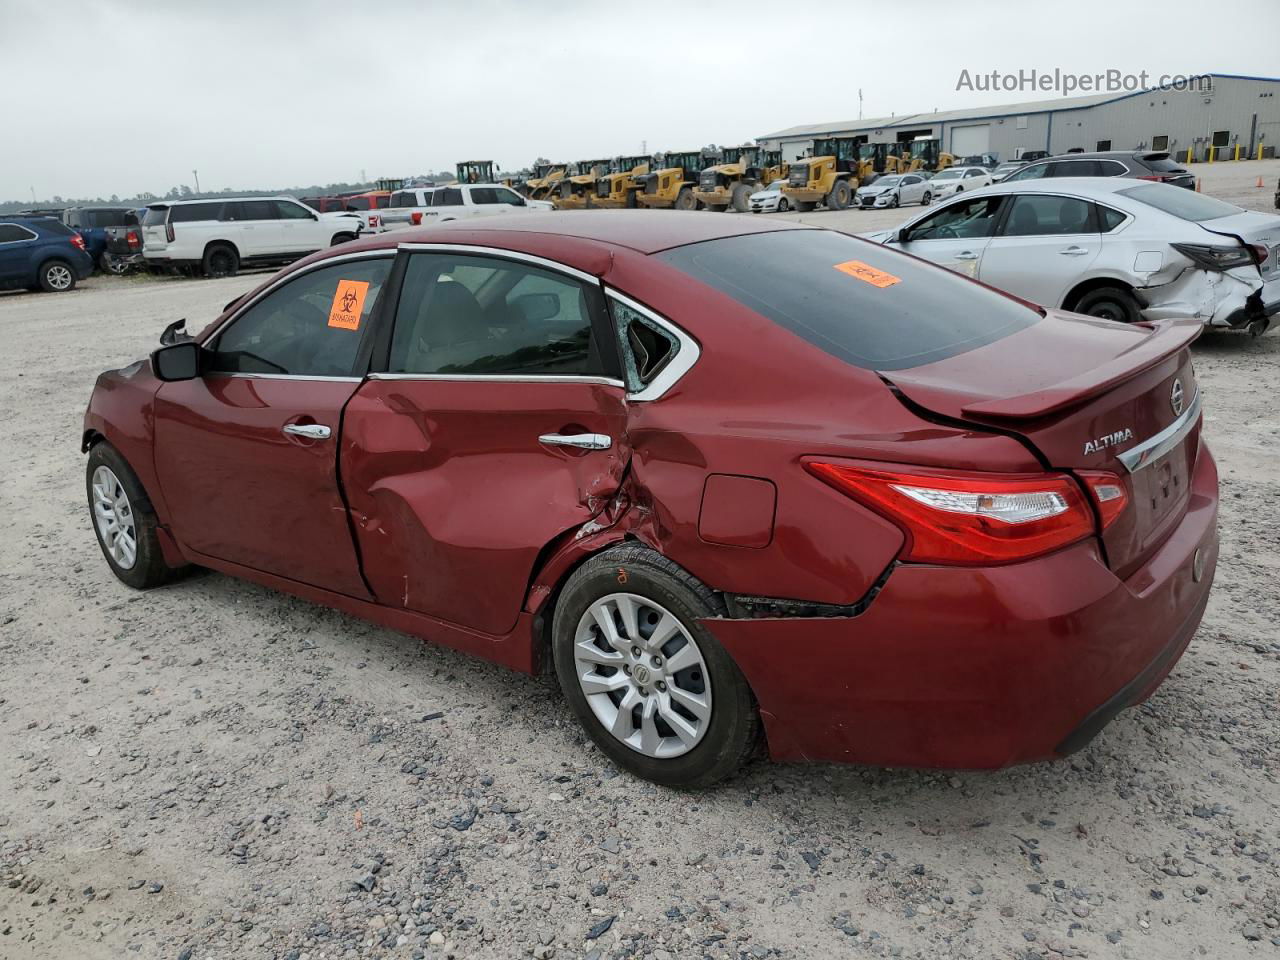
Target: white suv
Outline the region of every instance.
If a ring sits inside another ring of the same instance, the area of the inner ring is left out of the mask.
[[[289,262],[320,249],[357,238],[363,226],[358,216],[350,213],[319,213],[293,198],[282,196],[206,199],[149,204],[143,219],[143,256],[149,265],[168,267],[199,267],[206,276],[233,275],[242,264],[269,265]]]
[[[549,211],[553,209],[553,203],[524,198],[509,187],[499,184],[450,184],[444,186],[406,190],[393,194],[390,206],[381,212],[381,230],[389,230],[411,226],[426,225],[473,217],[512,213]]]

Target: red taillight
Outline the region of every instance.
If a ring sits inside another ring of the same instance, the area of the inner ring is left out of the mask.
[[[1249,244],[1255,254],[1257,263],[1260,266],[1269,258],[1269,249],[1264,244]]]
[[[1144,175],[1136,177],[1136,179],[1151,181],[1162,182],[1166,179],[1163,175]]]
[[[1102,530],[1106,530],[1124,511],[1128,503],[1128,495],[1122,479],[1114,473],[1103,471],[1077,471],[1077,475],[1084,483],[1098,511]]]
[[[80,250],[85,252],[86,246],[83,237],[78,233],[72,233],[71,240],[72,244]]]
[[[175,231],[172,222],[166,222],[166,238],[169,243],[175,242]]]
[[[137,247],[140,243],[140,238],[138,232],[134,230],[129,230],[126,235],[126,242],[129,247]]]
[[[900,525],[908,537],[901,559],[914,562],[956,565],[988,565],[1014,562],[1042,555],[1089,537],[1095,530],[1093,517],[1078,485],[1065,474],[997,474],[939,470],[891,465],[855,465],[810,461],[805,468],[824,481]]]
[[[423,216],[421,212],[417,211],[411,213],[411,221],[414,226],[421,225]]]

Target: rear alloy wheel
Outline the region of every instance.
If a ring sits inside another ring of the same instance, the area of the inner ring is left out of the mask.
[[[72,268],[63,260],[51,260],[41,266],[39,274],[40,287],[47,292],[66,292],[75,288],[76,278]]]
[[[202,269],[205,276],[212,278],[234,276],[238,272],[239,258],[234,248],[224,244],[219,244],[209,247],[205,252],[202,263]]]
[[[1076,302],[1074,312],[1124,323],[1133,323],[1141,320],[1140,306],[1132,294],[1120,287],[1107,286],[1095,289],[1087,293]]]
[[[715,595],[696,579],[659,554],[640,546],[615,547],[590,559],[570,577],[556,605],[553,626],[553,655],[559,683],[570,705],[595,743],[618,765],[643,778],[672,787],[705,787],[733,773],[745,760],[757,741],[759,720],[754,700],[737,666],[699,620],[723,614]]]
[[[921,206],[927,206],[931,203],[932,197],[931,192],[926,191],[923,195],[921,199]]]

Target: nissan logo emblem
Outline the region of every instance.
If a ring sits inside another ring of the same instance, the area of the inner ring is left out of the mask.
[[[1183,412],[1184,402],[1184,390],[1180,379],[1176,378],[1173,382],[1170,398],[1170,402],[1175,416],[1179,416]]]

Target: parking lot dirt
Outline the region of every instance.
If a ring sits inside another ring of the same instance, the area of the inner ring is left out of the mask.
[[[1202,628],[1163,687],[1071,759],[988,774],[753,764],[739,777],[701,794],[674,793],[619,774],[586,740],[553,686],[244,582],[206,572],[142,595],[112,577],[91,533],[79,440],[83,410],[98,371],[144,356],[168,322],[185,316],[196,330],[258,277],[214,280],[94,278],[69,295],[0,294],[0,955],[4,960],[421,957],[797,958],[1280,957],[1280,432],[1280,329],[1259,338],[1208,332],[1193,348],[1223,486],[1218,580]],[[1268,209],[1279,164],[1253,164],[1222,175],[1267,178],[1254,208]]]

